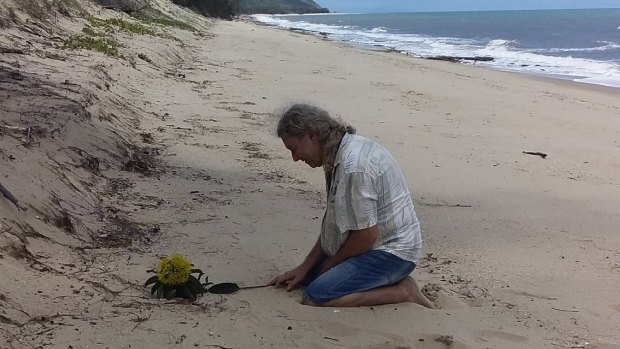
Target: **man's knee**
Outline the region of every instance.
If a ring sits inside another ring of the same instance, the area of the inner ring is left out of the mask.
[[[305,305],[314,306],[321,306],[321,303],[316,301],[316,298],[313,297],[309,291],[313,291],[311,287],[306,287],[306,288],[303,293],[301,303]]]
[[[321,306],[320,304],[316,303],[311,300],[304,294],[302,297],[302,301],[301,302],[303,305],[314,306],[316,307]]]

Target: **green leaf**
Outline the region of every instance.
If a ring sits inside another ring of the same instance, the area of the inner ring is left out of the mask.
[[[202,284],[200,282],[196,277],[191,276],[188,278],[188,282],[192,283],[198,290],[203,290]]]
[[[189,284],[185,284],[181,285],[177,285],[176,288],[177,295],[183,298],[188,299],[195,301],[196,299],[196,294]]]
[[[162,298],[167,289],[169,289],[169,286],[167,285],[162,284],[162,286],[158,288],[156,295],[156,298]]]
[[[146,281],[144,286],[146,287],[147,286],[150,284],[154,283],[158,281],[157,275],[155,275],[151,277]]]
[[[195,289],[192,283],[188,280],[185,284],[179,285],[182,286],[183,286],[187,288],[188,290],[195,291]]]
[[[220,284],[215,284],[207,289],[207,292],[215,294],[230,294],[236,292],[240,290],[239,286],[235,283],[218,283]]]
[[[206,292],[206,291],[202,284],[194,277],[190,275],[190,276],[187,283],[191,284],[197,294],[202,294]]]
[[[195,283],[189,281],[184,284],[191,292],[192,292],[197,295],[200,294],[204,293],[201,287],[197,287]]]
[[[204,274],[204,272],[202,270],[198,269],[192,269],[198,272],[199,273],[197,277],[198,282],[200,283],[200,280]]]
[[[177,297],[185,298],[186,294],[186,289],[185,284],[178,284],[173,287],[175,291]]]
[[[151,295],[152,297],[161,285],[162,287],[162,284],[158,282],[157,282],[152,286],[151,291]]]
[[[168,300],[173,298],[175,294],[176,293],[174,288],[172,287],[168,287],[164,292],[164,297]]]
[[[189,299],[193,301],[191,302],[195,302],[197,299],[197,294],[192,291],[188,290]]]

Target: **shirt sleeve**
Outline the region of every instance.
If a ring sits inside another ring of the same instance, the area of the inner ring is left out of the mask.
[[[370,174],[363,172],[353,172],[344,175],[338,184],[334,199],[334,203],[336,211],[336,224],[341,232],[364,229],[376,225],[378,221],[377,202],[378,197],[376,181]]]

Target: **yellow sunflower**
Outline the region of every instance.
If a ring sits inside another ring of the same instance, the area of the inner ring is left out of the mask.
[[[174,255],[170,258],[166,257],[162,258],[156,271],[158,281],[165,285],[176,285],[183,284],[187,282],[191,273],[191,269],[192,265],[190,260],[188,258],[178,255]]]

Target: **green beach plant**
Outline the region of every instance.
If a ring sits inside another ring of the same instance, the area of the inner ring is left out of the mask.
[[[158,17],[138,16],[140,17],[135,17],[145,23],[150,24],[154,24],[162,26],[173,27],[193,32],[197,32],[197,29],[191,25],[186,23],[182,21],[164,17]]]
[[[90,15],[87,19],[92,27],[102,27],[107,30],[111,31],[113,27],[115,27],[122,31],[132,34],[158,36],[156,32],[142,24],[128,21],[122,19],[116,18],[101,19]]]
[[[233,293],[239,290],[239,286],[234,283],[224,283],[214,284],[209,282],[206,276],[204,282],[200,280],[204,274],[202,270],[194,268],[190,260],[186,257],[179,255],[174,255],[171,257],[165,257],[161,258],[157,268],[149,270],[148,272],[157,274],[150,277],[145,283],[145,287],[151,287],[151,295],[157,298],[167,298],[165,299],[180,298],[188,299],[195,301],[199,295],[206,293],[223,294],[228,294]],[[196,276],[191,274],[199,274]]]
[[[72,17],[72,13],[76,13],[80,14],[86,12],[78,0],[20,0],[13,3],[14,8],[10,6],[6,5],[9,10],[9,22],[17,25],[20,21],[15,12],[16,11],[23,13],[32,19],[44,22],[48,22],[58,19],[58,14],[68,17]],[[4,12],[2,8],[0,3],[0,12]],[[0,13],[0,17],[3,17],[3,13]],[[0,21],[5,21],[1,18],[0,18]]]
[[[63,48],[68,49],[86,49],[102,53],[112,57],[121,57],[118,49],[120,45],[119,43],[110,38],[92,36],[88,34],[76,34],[72,35],[64,41]],[[89,32],[87,28],[87,32]]]
[[[86,35],[95,37],[96,36],[100,36],[100,34],[96,32],[93,28],[89,26],[85,26],[82,30],[82,33],[86,34]]]

